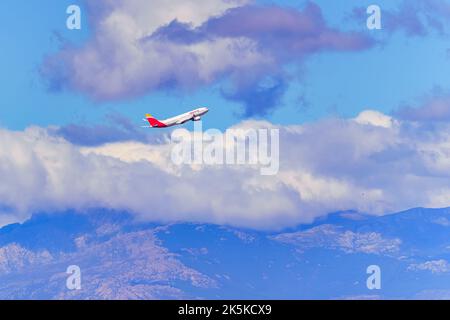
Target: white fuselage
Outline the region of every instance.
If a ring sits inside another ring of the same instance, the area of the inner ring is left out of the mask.
[[[203,115],[207,113],[210,109],[203,107],[185,113],[174,117],[159,121],[161,122],[168,127],[182,124],[188,121],[199,121]]]

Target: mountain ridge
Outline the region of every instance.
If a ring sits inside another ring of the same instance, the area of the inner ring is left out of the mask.
[[[6,226],[0,229],[0,298],[7,299],[247,299],[253,298],[266,299],[343,299],[360,297],[388,299],[429,297],[435,299],[448,296],[450,289],[450,208],[434,209],[417,208],[386,216],[372,216],[351,211],[333,213],[309,225],[303,225],[281,231],[262,231],[207,224],[183,223],[167,225],[136,222],[129,213],[98,209],[83,213],[73,211],[49,214],[37,214],[24,223]],[[375,292],[366,287],[366,267],[373,264],[379,265],[383,273],[383,289]],[[80,266],[83,289],[71,291],[66,286],[66,268],[71,265]]]

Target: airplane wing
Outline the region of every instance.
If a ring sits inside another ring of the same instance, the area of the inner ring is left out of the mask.
[[[193,116],[192,115],[188,115],[186,116],[181,118],[177,120],[176,124],[183,124],[191,120],[192,120]]]

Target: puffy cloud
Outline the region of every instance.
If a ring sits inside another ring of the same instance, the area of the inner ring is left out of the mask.
[[[245,103],[245,116],[265,114],[275,106],[286,89],[287,83],[283,68],[288,63],[299,62],[312,53],[331,50],[350,51],[366,49],[372,45],[372,40],[360,34],[344,32],[328,27],[318,6],[309,3],[303,11],[284,7],[248,5],[246,0],[213,0],[206,2],[173,0],[169,1],[156,0],[150,1],[137,0],[127,1],[91,0],[86,3],[93,30],[92,38],[82,47],[65,47],[60,52],[45,59],[41,71],[51,87],[56,89],[67,88],[82,92],[98,100],[128,99],[163,89],[174,89],[189,90],[219,82],[229,82],[229,89],[224,91],[225,97]]]
[[[361,124],[363,124],[375,126],[379,126],[387,128],[391,128],[395,124],[395,120],[391,117],[383,114],[383,113],[373,110],[368,110],[361,112],[355,119],[355,121]]]
[[[189,25],[174,22],[167,26],[160,28],[151,38],[167,40],[177,42],[191,43],[200,42],[209,37],[238,38],[246,38],[254,40],[258,43],[263,51],[281,60],[300,59],[307,54],[327,49],[342,50],[357,50],[366,48],[372,42],[358,33],[345,33],[328,27],[318,6],[309,2],[303,11],[275,6],[242,6],[228,10],[224,15],[213,17],[200,27],[192,30]]]
[[[408,268],[408,270],[415,271],[423,271],[427,270],[432,272],[433,273],[437,274],[442,273],[446,273],[450,272],[450,265],[448,261],[442,259],[440,260],[433,260],[418,264],[411,264]]]
[[[117,0],[103,0],[99,1],[87,1],[86,3],[91,18],[95,20],[91,22],[96,26],[100,25],[99,21],[114,24],[112,20],[119,16],[122,19],[132,18],[136,25],[140,26],[142,30],[152,31],[175,20],[195,26],[199,26],[205,22],[212,16],[217,16],[224,12],[228,9],[247,4],[250,0],[212,0],[200,3],[196,0]]]
[[[442,92],[438,92],[430,95],[422,99],[422,103],[418,106],[404,106],[400,108],[396,111],[396,115],[401,118],[407,120],[413,121],[428,122],[446,122],[450,121],[450,94]]]
[[[280,132],[280,169],[276,176],[262,176],[259,167],[252,165],[176,165],[171,160],[172,144],[168,140],[157,143],[134,141],[124,141],[89,147],[76,145],[46,129],[33,127],[21,132],[0,130],[0,173],[2,180],[0,187],[0,218],[3,223],[24,220],[34,212],[43,211],[51,212],[69,209],[84,209],[102,207],[133,212],[137,219],[162,222],[186,221],[224,224],[262,229],[275,229],[313,221],[316,217],[335,211],[352,209],[373,214],[384,214],[414,207],[450,207],[450,126],[443,124],[439,127],[423,127],[405,121],[391,121],[391,126],[379,125],[378,119],[387,119],[378,114],[375,122],[367,111],[354,120],[329,119],[310,124],[278,127],[267,122],[249,121],[239,124],[233,128],[278,128]],[[362,123],[361,119],[372,119]]]

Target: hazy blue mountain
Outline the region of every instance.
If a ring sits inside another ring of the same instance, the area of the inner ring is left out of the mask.
[[[450,209],[415,209],[387,216],[377,217],[351,212],[334,213],[312,224],[277,232],[264,232],[212,225],[188,224],[160,225],[134,222],[131,215],[99,209],[84,213],[71,212],[36,215],[25,223],[6,226],[0,229],[0,299],[172,299],[188,298],[197,299],[227,298],[288,299],[383,299],[408,298],[431,299],[450,298]],[[366,285],[367,276],[366,270],[369,265],[378,265],[381,269],[381,290],[369,290]],[[68,290],[66,268],[75,264],[81,268],[81,290]]]

